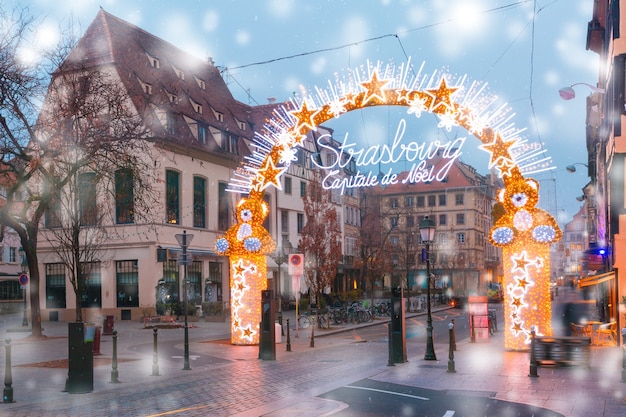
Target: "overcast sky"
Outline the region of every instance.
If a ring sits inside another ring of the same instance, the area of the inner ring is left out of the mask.
[[[597,83],[598,55],[585,50],[587,24],[592,15],[593,0],[387,0],[305,1],[271,0],[228,1],[198,0],[157,1],[139,0],[37,0],[29,1],[5,0],[5,9],[17,3],[29,5],[31,14],[45,18],[45,24],[40,25],[42,43],[54,40],[57,29],[74,22],[81,34],[95,17],[100,7],[112,14],[130,22],[188,52],[202,58],[212,57],[216,66],[220,67],[234,96],[245,104],[265,104],[270,96],[282,101],[329,85],[342,71],[376,61],[402,63],[408,60],[428,73],[444,69],[451,74],[487,83],[490,92],[506,102],[514,114],[516,128],[526,128],[526,139],[541,143],[552,161],[553,171],[533,176],[542,182],[544,205],[563,223],[579,210],[581,204],[576,199],[589,179],[583,166],[577,165],[578,173],[565,172],[566,165],[587,161],[585,142],[585,97],[592,91],[584,86],[575,87],[577,98],[570,101],[560,99],[557,89],[578,82]],[[462,160],[475,166],[480,173],[488,174],[486,153],[478,149],[479,141],[470,137],[464,147]],[[396,126],[377,116],[380,130],[371,129],[367,141],[386,140],[395,133]],[[435,122],[427,135],[438,135]],[[384,139],[372,138],[372,130]]]

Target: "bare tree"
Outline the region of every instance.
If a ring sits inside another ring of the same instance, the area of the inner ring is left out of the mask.
[[[332,280],[336,277],[338,265],[342,257],[341,242],[341,231],[336,207],[332,201],[331,192],[322,188],[320,175],[316,173],[315,178],[308,184],[304,198],[305,224],[302,230],[299,245],[305,256],[305,272],[307,281],[319,307],[321,294],[332,284]]]
[[[2,149],[2,163],[0,167],[0,183],[5,184],[6,202],[0,209],[0,225],[14,229],[19,236],[28,264],[31,282],[30,293],[32,332],[33,337],[42,337],[39,287],[40,279],[37,250],[41,224],[45,214],[56,217],[56,226],[71,231],[61,250],[72,254],[72,259],[59,255],[70,268],[75,292],[82,291],[80,281],[85,275],[79,265],[94,259],[95,247],[88,244],[96,238],[83,227],[85,200],[74,200],[81,214],[77,219],[74,213],[58,211],[63,201],[70,202],[77,191],[77,180],[83,173],[96,173],[96,182],[104,185],[113,183],[116,172],[123,168],[130,172],[133,190],[145,190],[149,195],[153,182],[150,177],[148,131],[141,115],[137,114],[125,90],[115,75],[113,67],[86,67],[79,54],[71,55],[74,44],[70,37],[46,56],[46,60],[32,67],[20,61],[20,51],[29,40],[28,36],[35,22],[24,9],[8,14],[0,8],[0,22],[12,22],[0,25],[0,138]],[[133,195],[133,215],[153,205],[149,198],[141,199]],[[102,187],[114,193],[115,187]]]

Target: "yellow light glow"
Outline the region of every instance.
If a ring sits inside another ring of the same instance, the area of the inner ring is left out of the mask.
[[[549,288],[550,245],[560,239],[561,232],[554,218],[536,207],[538,199],[538,183],[530,178],[525,180],[510,151],[520,145],[514,130],[506,123],[506,135],[487,125],[487,120],[497,120],[496,115],[473,110],[468,104],[478,102],[476,94],[458,104],[452,97],[465,90],[459,86],[449,87],[445,76],[439,77],[439,84],[434,88],[416,89],[420,76],[408,83],[404,67],[394,77],[386,78],[379,75],[390,73],[377,67],[369,67],[369,77],[352,85],[343,84],[317,99],[304,98],[299,105],[295,103],[268,122],[260,135],[259,148],[236,173],[241,179],[231,181],[232,190],[246,190],[251,195],[242,201],[249,205],[263,205],[262,192],[271,185],[280,189],[280,178],[295,156],[294,149],[301,145],[306,134],[325,122],[353,110],[379,105],[408,107],[407,113],[420,117],[423,112],[435,113],[439,119],[438,127],[449,130],[456,125],[463,127],[481,141],[480,149],[490,153],[489,168],[495,167],[506,185],[499,198],[503,214],[496,222],[489,235],[490,243],[503,248],[504,285],[505,289],[505,346],[510,349],[526,349],[531,327],[535,327],[539,334],[552,334]],[[218,253],[230,256],[231,269],[232,337],[233,343],[258,343],[258,323],[260,319],[261,292],[266,282],[266,261],[264,255],[274,250],[274,243],[259,221],[256,214],[254,223],[242,219],[238,208],[238,224],[228,230],[225,236],[215,243]],[[258,240],[248,241],[251,231]],[[254,298],[243,297],[249,293],[254,293]]]

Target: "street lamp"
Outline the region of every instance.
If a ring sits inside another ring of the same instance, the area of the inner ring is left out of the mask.
[[[588,168],[588,165],[583,163],[578,162],[573,164],[572,164],[565,167],[565,168],[568,172],[572,173],[576,172],[576,168],[575,165],[582,165]]]
[[[584,85],[592,89],[594,93],[604,94],[605,92],[604,88],[596,87],[590,84],[582,82],[578,82],[580,83],[575,83],[567,87],[562,87],[564,88],[559,89],[559,94],[562,99],[566,100],[570,100],[575,98],[575,92],[573,87],[579,85]]]
[[[23,318],[22,327],[28,327],[27,308],[26,286],[27,284],[28,278],[27,274],[28,270],[28,265],[24,250],[21,247],[18,251],[20,259],[21,269],[20,284],[22,288],[23,296]]]
[[[187,234],[186,230],[181,234],[176,234],[175,236],[182,249],[182,257],[178,259],[178,265],[183,264],[184,268],[184,345],[184,365],[183,370],[190,370],[189,359],[189,350],[188,327],[188,293],[187,270],[188,263],[190,263],[191,258],[187,259],[187,248],[194,236],[193,234]]]
[[[422,242],[425,244],[426,254],[426,264],[427,286],[427,341],[426,352],[423,360],[437,360],[434,349],[433,340],[433,328],[431,310],[431,288],[430,256],[429,247],[430,243],[434,241],[435,233],[435,223],[426,216],[419,222],[419,229]]]

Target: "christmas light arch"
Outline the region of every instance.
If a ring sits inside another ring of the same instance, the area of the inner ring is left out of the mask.
[[[456,126],[463,127],[481,142],[480,148],[490,154],[489,169],[496,167],[504,184],[500,194],[501,215],[489,233],[490,243],[503,248],[505,329],[505,347],[514,350],[527,349],[532,328],[539,335],[552,333],[549,279],[550,257],[549,245],[561,238],[561,232],[554,218],[536,207],[539,198],[538,183],[525,177],[516,161],[528,159],[520,132],[511,121],[512,117],[509,109],[487,93],[485,84],[469,82],[465,76],[456,78],[440,71],[430,75],[423,73],[424,64],[416,71],[409,61],[397,67],[393,64],[371,63],[350,72],[346,79],[340,80],[326,90],[316,89],[316,95],[308,95],[279,108],[255,137],[255,150],[237,171],[229,186],[230,191],[248,195],[240,201],[237,212],[238,222],[216,241],[216,252],[230,257],[231,289],[231,343],[236,344],[257,344],[259,340],[258,328],[261,315],[261,290],[266,289],[266,256],[274,250],[274,243],[261,225],[269,210],[263,199],[264,190],[271,186],[281,189],[280,177],[296,159],[297,148],[302,145],[307,133],[328,121],[351,111],[378,106],[405,106],[408,114],[419,118],[424,113],[435,114],[439,121],[437,128],[449,130]]]

